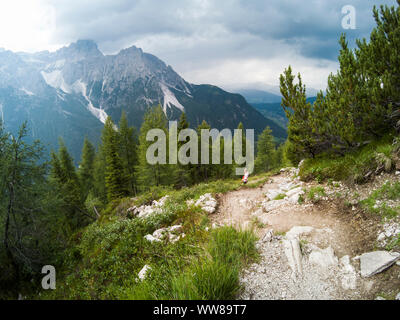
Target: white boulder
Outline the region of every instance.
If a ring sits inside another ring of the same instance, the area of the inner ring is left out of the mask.
[[[298,239],[291,239],[287,240],[283,240],[284,250],[286,256],[290,267],[292,270],[292,278],[296,280],[297,276],[302,275],[303,271],[302,262],[302,256],[299,241]]]
[[[327,268],[332,266],[336,266],[338,263],[338,258],[335,256],[334,251],[332,247],[329,247],[325,249],[316,248],[310,253],[309,258],[309,262],[315,265],[318,265],[322,267]]]
[[[396,252],[391,253],[386,251],[376,251],[372,252],[366,253],[360,256],[361,274],[362,277],[369,277],[384,271],[390,267],[394,264],[400,259],[400,253],[394,253]]]
[[[182,232],[182,225],[177,225],[166,228],[162,228],[155,231],[154,231],[152,235],[147,235],[146,234],[145,239],[151,242],[161,242],[165,239],[169,239],[170,242],[174,243],[185,237],[185,235],[184,234],[178,235],[175,233]]]
[[[217,205],[217,201],[213,198],[211,194],[207,193],[209,194],[202,195],[195,203],[195,206],[198,206],[202,208],[202,210],[203,210],[210,214],[214,213],[216,210]]]
[[[147,235],[144,237],[147,241],[152,242],[161,242],[161,240],[157,238],[150,234],[148,235]]]
[[[165,204],[165,203],[169,197],[168,195],[164,197],[158,200],[158,201],[154,200],[151,205],[143,205],[139,207],[134,206],[128,209],[127,212],[128,213],[132,214],[140,218],[146,218],[153,214],[157,214],[161,213],[161,209]]]
[[[349,256],[345,256],[340,259],[341,271],[342,274],[341,279],[341,284],[343,289],[346,290],[355,290],[357,285],[357,274],[353,266],[351,265]]]
[[[147,275],[148,272],[151,271],[151,267],[149,265],[145,265],[138,274],[139,281],[140,279],[141,281],[145,279]]]
[[[298,238],[302,235],[307,235],[311,233],[314,229],[313,227],[305,226],[294,226],[290,231],[286,233],[286,238],[289,239],[300,239]]]

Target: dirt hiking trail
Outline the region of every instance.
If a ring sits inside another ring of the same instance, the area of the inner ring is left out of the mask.
[[[371,276],[365,274],[371,270],[371,261],[375,263],[376,257],[362,256],[369,251],[374,251],[374,245],[379,227],[379,222],[375,219],[367,217],[354,208],[348,208],[326,196],[317,204],[305,201],[305,191],[316,184],[301,182],[296,176],[296,169],[285,169],[278,175],[269,178],[263,186],[256,188],[245,188],[222,195],[218,200],[219,208],[212,218],[214,225],[231,225],[238,229],[253,229],[259,238],[257,245],[261,257],[258,262],[246,268],[241,277],[242,291],[238,299],[261,299],[265,300],[288,299],[374,299],[382,291],[400,291],[400,267],[395,263],[400,257],[393,253],[386,253],[394,255],[391,261],[379,261],[391,267],[388,271]]]

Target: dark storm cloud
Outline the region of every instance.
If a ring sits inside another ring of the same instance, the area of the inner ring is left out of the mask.
[[[101,50],[107,53],[114,53],[133,44],[142,46],[144,50],[155,54],[181,71],[198,66],[210,67],[223,60],[236,59],[271,59],[281,55],[283,50],[294,52],[298,55],[307,59],[325,60],[336,61],[339,49],[338,38],[342,32],[346,32],[351,43],[357,38],[368,36],[374,25],[372,10],[374,5],[386,4],[394,5],[396,0],[341,0],[337,1],[325,0],[167,0],[116,0],[110,1],[90,0],[58,0],[52,2],[56,10],[57,29],[54,35],[54,42],[66,44],[81,39],[93,39],[98,43]],[[343,16],[341,10],[344,5],[352,5],[356,8],[357,18],[357,30],[343,30],[341,24]]]
[[[318,0],[309,1],[301,0],[220,0],[216,1],[196,0],[136,0],[91,1],[85,0],[59,0],[53,3],[56,9],[57,19],[57,32],[55,36],[59,42],[60,38],[67,42],[80,38],[90,38],[95,40],[108,51],[116,51],[122,45],[137,41],[151,35],[167,35],[180,38],[207,37],[214,38],[219,31],[223,31],[233,34],[245,34],[258,37],[259,41],[273,39],[285,40],[298,46],[304,55],[316,56],[333,59],[338,55],[335,51],[338,35],[344,31],[341,27],[342,14],[340,9],[345,5],[353,5],[357,11],[357,30],[346,31],[351,37],[368,35],[373,25],[372,10],[373,4],[395,4],[394,0],[381,1],[371,0],[342,0],[338,1]]]

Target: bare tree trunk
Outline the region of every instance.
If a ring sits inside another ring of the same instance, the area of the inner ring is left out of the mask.
[[[4,244],[7,256],[11,263],[14,269],[15,273],[15,282],[14,291],[17,298],[19,292],[20,276],[20,272],[19,267],[14,257],[10,248],[9,241],[10,218],[10,217],[13,211],[14,193],[14,187],[12,183],[10,183],[10,186],[9,191],[10,193],[9,198],[10,196],[9,201],[7,209],[7,215],[5,227],[4,242]]]

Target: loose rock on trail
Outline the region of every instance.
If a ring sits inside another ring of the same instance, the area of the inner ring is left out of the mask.
[[[375,299],[381,290],[388,289],[400,291],[400,267],[395,263],[400,259],[400,255],[395,253],[382,253],[378,256],[374,252],[374,241],[377,237],[378,227],[376,222],[367,221],[351,209],[345,209],[327,198],[320,204],[303,203],[304,191],[312,185],[300,181],[296,176],[296,169],[287,169],[272,177],[261,188],[244,188],[220,196],[218,209],[212,217],[214,223],[218,225],[230,225],[238,229],[253,229],[260,238],[256,245],[260,253],[260,261],[249,266],[244,270],[240,279],[243,289],[238,299],[314,299]],[[380,274],[390,268],[385,278]],[[368,262],[365,257],[369,257]]]

